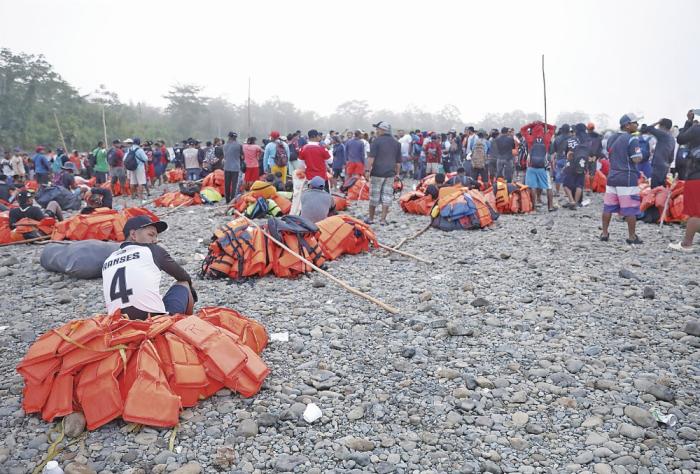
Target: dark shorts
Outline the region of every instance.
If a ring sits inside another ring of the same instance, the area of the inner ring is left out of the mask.
[[[166,312],[169,314],[184,314],[187,309],[189,301],[189,291],[184,285],[175,284],[170,288],[162,298]],[[145,320],[149,315],[148,313],[132,306],[121,309],[122,313],[127,315],[131,319]]]
[[[568,173],[564,173],[563,183],[565,187],[569,188],[573,192],[578,188],[584,188],[584,174]]]
[[[333,178],[337,179],[341,177],[342,173],[342,168],[340,169],[335,169],[334,167],[333,172]]]

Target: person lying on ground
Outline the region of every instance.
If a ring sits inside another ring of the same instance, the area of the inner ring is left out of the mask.
[[[334,214],[335,208],[335,201],[332,195],[324,189],[325,185],[325,181],[319,176],[315,176],[310,181],[307,190],[301,195],[301,217],[309,220],[314,223]]]
[[[112,208],[112,194],[109,189],[97,188],[92,188],[85,196],[86,205],[80,212],[80,214],[90,214],[99,208]]]
[[[164,221],[152,221],[150,217],[142,215],[130,218],[124,226],[125,241],[121,244],[120,248],[108,257],[102,267],[103,292],[108,313],[113,314],[118,308],[125,315],[132,319],[145,319],[150,316],[164,314],[193,314],[193,307],[197,299],[190,275],[172,259],[168,252],[157,244],[157,236],[168,228]],[[161,298],[160,291],[161,270],[175,278],[176,282]]]

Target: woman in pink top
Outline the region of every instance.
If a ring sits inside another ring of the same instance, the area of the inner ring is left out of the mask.
[[[243,147],[244,160],[246,168],[244,176],[244,187],[247,191],[251,186],[260,176],[259,169],[259,160],[263,153],[262,148],[256,144],[256,137],[249,137]]]

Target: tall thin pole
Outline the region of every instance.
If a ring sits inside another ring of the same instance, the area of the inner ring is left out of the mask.
[[[251,101],[250,97],[251,85],[251,79],[249,75],[248,82],[248,90],[247,109],[248,134],[247,134],[249,138],[251,135],[251,113],[250,109]]]
[[[544,55],[543,53],[541,58],[542,70],[543,83],[544,99],[544,119],[545,125],[547,122],[547,105],[546,86],[545,65],[545,60]]]
[[[65,141],[56,112],[54,110],[53,112],[54,118],[56,123],[60,138],[64,148],[65,153],[68,153],[68,148]]]
[[[108,145],[107,136],[107,132],[105,114],[105,108],[103,104],[102,111],[102,117],[104,136],[104,146],[107,147]]]

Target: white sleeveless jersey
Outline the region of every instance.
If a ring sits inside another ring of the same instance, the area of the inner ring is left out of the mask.
[[[136,245],[127,245],[111,254],[105,261],[102,268],[103,286],[103,292],[106,303],[108,314],[125,307],[132,306],[145,312],[157,314],[166,312],[160,293],[161,270],[155,263],[151,250],[148,246]]]

